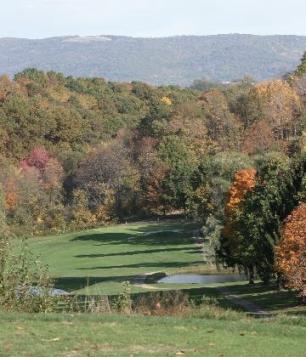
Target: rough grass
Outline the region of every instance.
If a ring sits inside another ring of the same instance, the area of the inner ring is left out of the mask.
[[[246,319],[239,320],[228,318],[226,320],[213,318],[185,317],[154,317],[107,315],[67,315],[63,314],[41,315],[0,314],[1,323],[0,338],[0,356],[20,356],[145,356],[149,355],[160,356],[219,356],[234,357],[253,356],[260,357],[305,356],[306,342],[306,325],[285,324],[279,321],[268,322]]]

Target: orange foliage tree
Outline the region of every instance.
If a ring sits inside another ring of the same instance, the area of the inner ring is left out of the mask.
[[[256,183],[255,176],[256,178],[256,169],[251,168],[239,170],[235,175],[233,182],[229,190],[228,197],[225,208],[225,225],[223,231],[223,235],[233,241],[234,228],[235,224],[235,217],[240,204],[243,200],[247,192],[251,191],[255,187]]]
[[[285,222],[283,230],[282,239],[278,246],[276,248],[276,270],[283,276],[288,287],[298,290],[305,299],[306,295],[306,203],[302,203],[289,215]]]
[[[247,192],[251,191],[255,187],[256,181],[255,183],[256,170],[253,168],[244,169],[240,170],[235,174],[233,183],[229,190],[228,198],[225,210],[227,215],[228,213],[230,216],[234,209],[236,209],[245,196]]]
[[[239,170],[235,175],[233,182],[229,190],[227,202],[225,208],[225,224],[222,233],[222,249],[225,259],[230,266],[239,265],[249,270],[250,276],[250,280],[253,280],[253,268],[245,265],[241,258],[242,257],[241,250],[240,237],[236,230],[238,216],[240,212],[239,207],[248,192],[254,189],[256,182],[256,170],[253,168]]]
[[[5,207],[8,212],[9,210],[9,212],[14,210],[18,202],[17,184],[15,179],[14,177],[10,177],[6,180],[5,185]]]

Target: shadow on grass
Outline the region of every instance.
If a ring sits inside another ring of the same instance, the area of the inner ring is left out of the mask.
[[[164,225],[160,226],[156,225],[156,226],[149,225],[149,226],[140,227],[136,229],[131,230],[131,234],[123,233],[112,233],[108,232],[104,233],[96,233],[81,235],[74,238],[70,241],[76,241],[97,242],[101,245],[110,245],[108,244],[117,245],[123,244],[140,245],[168,245],[189,244],[194,243],[194,239],[192,237],[192,232],[190,228],[186,231],[186,227],[176,229],[173,225],[167,226]],[[192,225],[193,229],[196,225]]]
[[[92,276],[88,277],[65,277],[55,278],[54,280],[54,284],[56,288],[62,289],[68,291],[73,291],[83,289],[99,283],[113,282],[118,283],[122,283],[128,281],[132,281],[134,277],[135,276],[129,275],[124,276],[101,277]]]
[[[225,287],[240,298],[251,301],[263,309],[270,312],[284,312],[288,315],[298,316],[302,317],[306,316],[306,307],[297,293],[292,291],[278,290],[275,284],[267,285],[260,283],[253,285],[229,285],[223,284],[222,287]],[[182,289],[191,299],[198,300],[201,295],[215,299],[217,304],[218,305],[223,308],[228,308],[240,311],[244,311],[242,307],[233,304],[226,299],[223,295],[219,293],[217,288],[213,287],[211,288],[206,287],[202,288]],[[287,309],[292,309],[288,311]]]
[[[190,254],[197,254],[201,252],[201,248],[199,247],[189,247],[171,248],[167,247],[167,248],[152,249],[144,250],[138,250],[126,252],[120,252],[105,254],[85,254],[77,255],[74,257],[79,258],[99,258],[108,257],[125,256],[129,256],[142,254],[161,253],[166,251],[169,252],[176,252],[183,251]]]
[[[263,309],[268,311],[272,311],[283,310],[287,308],[299,307],[302,306],[302,302],[300,298],[296,292],[285,290],[279,290],[276,284],[272,283],[268,285],[262,283],[258,283],[253,285],[232,285],[227,287],[231,292],[240,298],[251,301],[259,306]],[[306,314],[306,308],[305,311]]]
[[[134,268],[132,269],[143,268],[158,268],[162,269],[167,268],[179,268],[196,265],[197,264],[203,264],[203,260],[198,260],[200,261],[186,262],[177,262],[179,261],[171,262],[153,262],[143,263],[145,262],[134,264],[121,265],[103,266],[96,266],[84,268],[79,268],[79,270],[99,270],[118,269],[116,268],[123,269],[129,269]]]
[[[63,289],[76,290],[102,282],[117,282],[132,281],[137,274],[127,275],[126,269],[151,268],[155,270],[163,270],[166,268],[177,268],[191,266],[204,262],[201,260],[201,247],[195,245],[193,237],[193,230],[199,226],[194,223],[175,223],[165,224],[161,224],[152,224],[134,227],[128,226],[129,232],[111,232],[107,231],[103,232],[95,231],[79,235],[71,239],[71,242],[87,242],[91,245],[101,247],[101,249],[97,248],[95,252],[86,254],[86,252],[73,256],[78,259],[87,258],[98,258],[117,257],[144,255],[143,263],[116,265],[105,265],[80,268],[80,271],[98,270],[107,272],[113,269],[120,269],[119,276],[101,277],[64,277],[56,279],[56,286]],[[175,261],[175,259],[171,262],[164,262],[162,258],[160,262],[154,262],[150,263],[147,258],[148,254],[161,253],[168,254],[179,252],[185,252],[188,254],[199,254],[198,258],[195,255],[195,261],[187,262]],[[117,248],[118,252],[103,253],[103,246],[115,246],[124,245],[124,247]]]

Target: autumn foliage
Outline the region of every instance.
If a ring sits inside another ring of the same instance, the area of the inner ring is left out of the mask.
[[[244,137],[243,150],[249,153],[256,153],[256,151],[272,150],[276,149],[287,153],[290,152],[292,140],[297,140],[299,118],[301,114],[302,105],[301,100],[297,92],[288,82],[281,80],[274,80],[260,83],[250,89],[248,96],[246,113],[245,114],[248,124]]]
[[[22,160],[21,165],[21,170],[24,175],[32,175],[38,179],[38,180],[46,189],[55,187],[59,185],[61,178],[63,174],[63,170],[60,164],[56,158],[55,158],[48,152],[43,148],[35,148],[26,159]]]
[[[239,212],[239,206],[244,199],[247,193],[255,187],[256,183],[256,170],[252,168],[240,170],[235,174],[233,182],[229,190],[227,202],[225,208],[225,224],[222,233],[223,236],[226,241],[225,245],[227,248],[227,254],[234,257],[239,253],[239,240],[235,233],[236,231],[236,224],[237,216]]]
[[[242,168],[255,167],[260,171],[257,161],[262,161],[267,152],[299,154],[304,145],[302,132],[305,115],[305,80],[301,77],[299,81],[273,80],[257,84],[250,78],[228,84],[214,84],[203,89],[182,88],[171,86],[156,87],[137,82],[126,83],[108,82],[100,78],[81,78],[65,77],[61,74],[28,69],[12,78],[0,76],[0,184],[3,190],[4,206],[8,224],[18,232],[24,233],[25,227],[32,233],[90,227],[117,220],[122,221],[153,215],[168,215],[180,213],[200,219],[204,224],[208,218],[217,223],[217,231],[225,223],[224,233],[228,242],[238,244],[240,251],[250,246],[249,241],[243,245],[242,236],[252,237],[257,235],[237,231],[238,223],[255,183],[255,169],[237,171]],[[261,205],[260,199],[258,205],[247,205],[249,215]],[[289,206],[287,202],[288,209],[278,222],[283,220],[296,204]],[[271,188],[271,197],[262,200],[267,207],[274,196]],[[227,199],[228,188],[236,171],[236,176]],[[270,228],[262,226],[261,235]],[[263,222],[272,222],[270,216]],[[254,227],[259,223],[254,219]]]
[[[252,168],[247,169],[239,170],[235,175],[233,183],[229,190],[228,198],[226,206],[226,213],[229,214],[236,208],[243,199],[245,197],[246,193],[250,191],[254,188],[256,183],[255,178],[256,174],[256,170]]]
[[[290,214],[285,222],[283,230],[282,239],[276,250],[276,269],[284,278],[288,287],[295,289],[301,292],[302,296],[306,297],[306,203],[302,203]]]
[[[11,211],[15,208],[18,202],[17,184],[15,178],[13,177],[8,177],[5,183],[5,187],[4,185],[5,191],[5,209],[10,212]]]
[[[246,130],[242,147],[243,151],[249,154],[255,154],[258,152],[265,152],[273,147],[275,143],[273,132],[267,121],[260,120],[257,121],[250,127]]]

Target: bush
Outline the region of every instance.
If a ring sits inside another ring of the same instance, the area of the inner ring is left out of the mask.
[[[27,245],[24,241],[13,247],[10,243],[7,238],[0,238],[0,305],[8,310],[28,312],[45,312],[52,311],[54,307],[55,301],[51,294],[51,290],[53,286],[46,269],[36,257],[32,255]]]

